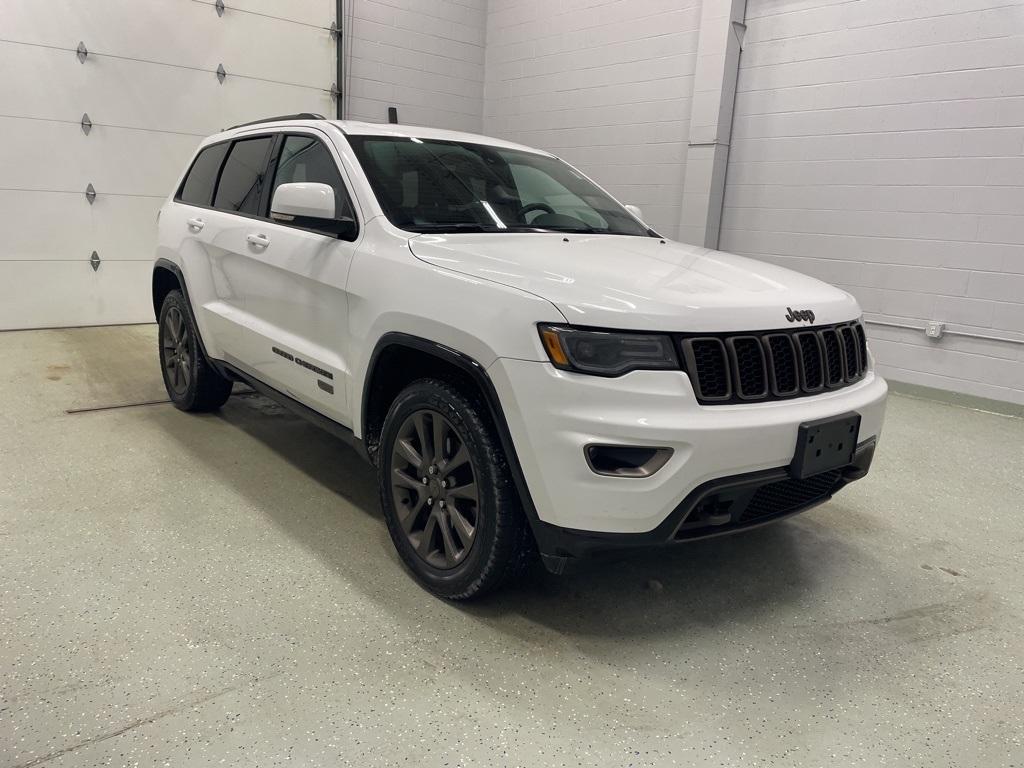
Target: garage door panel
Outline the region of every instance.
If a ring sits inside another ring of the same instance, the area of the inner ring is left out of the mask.
[[[104,261],[97,272],[86,262],[26,262],[0,261],[0,330],[36,327],[58,327],[88,324],[112,324],[154,321],[150,289],[152,264],[148,262],[132,261]]]
[[[166,198],[119,196],[98,196],[92,208],[92,222],[95,247],[103,259],[134,260],[152,261],[156,245],[157,215]]]
[[[196,141],[227,126],[266,115],[264,104],[273,104],[275,113],[310,111],[334,114],[333,102],[326,91],[242,78],[229,78],[221,85],[212,73],[147,65],[125,60],[105,59],[86,69],[60,51],[42,48],[0,44],[0,72],[34,72],[34,78],[0,78],[0,104],[18,104],[23,115],[53,120],[78,121],[85,112],[95,124],[133,127],[194,134]],[[39,83],[53,84],[41,89]]]
[[[276,17],[286,17],[297,23],[329,27],[334,18],[336,10],[336,0],[308,0],[302,3],[290,3],[285,8],[279,0],[232,0],[224,3],[226,7],[225,16],[231,16],[247,13],[256,13]]]
[[[85,68],[64,52],[45,48],[0,44],[0,71],[36,73],[34,78],[17,77],[0,79],[0,103],[18,104],[22,115],[53,120],[77,120],[86,112],[95,123],[164,130],[196,134],[197,139],[222,126],[215,125],[209,110],[218,100],[218,89],[223,89],[212,73],[145,65],[125,60],[105,59]],[[40,88],[39,83],[48,83],[48,88]],[[140,68],[144,68],[144,77],[140,77]]]
[[[78,125],[34,120],[0,118],[0,129],[6,139],[0,143],[0,168],[4,169],[4,187],[9,189],[83,191],[90,182],[98,189],[125,193],[166,195],[182,172],[185,160],[199,143],[199,137],[115,128],[95,127],[87,137]]]
[[[321,28],[284,21],[252,13],[235,13],[220,19],[209,5],[178,0],[148,0],[144,3],[126,3],[115,0],[49,0],[45,2],[0,4],[0,25],[5,40],[60,48],[59,53],[84,69],[102,62],[105,54],[210,70],[211,76],[221,62],[229,72],[281,81],[329,88],[336,47],[328,32],[334,14],[324,15]],[[82,40],[93,55],[82,65],[72,51]],[[260,56],[252,55],[255,45],[261,46]]]
[[[328,91],[336,75],[336,44],[327,31],[336,11],[334,0],[237,0],[220,19],[211,3],[171,0],[126,3],[121,0],[0,1],[0,114],[0,230],[0,329],[152,321],[148,286],[156,238],[156,211],[174,187],[202,139],[229,126],[277,114],[312,112],[334,115],[336,107]],[[83,64],[73,52],[80,39],[91,52]],[[91,268],[88,256],[95,250],[101,259],[98,272]],[[90,183],[98,194],[91,206],[83,194]],[[79,123],[86,112],[93,125],[87,136]],[[214,72],[222,62],[228,74],[222,84]]]
[[[93,215],[84,196],[69,193],[0,191],[0,220],[4,225],[3,243],[0,247],[0,261],[13,261],[81,258],[84,262],[92,250],[84,251],[90,242],[93,229]]]
[[[0,191],[0,220],[5,221],[3,245],[0,249],[0,261],[87,260],[92,251],[97,250],[102,259],[122,259],[151,260],[155,249],[156,216],[164,198],[110,195],[100,192],[91,207],[83,194],[72,193]]]

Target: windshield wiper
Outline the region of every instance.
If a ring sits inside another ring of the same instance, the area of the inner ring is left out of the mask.
[[[497,233],[506,232],[534,232],[541,233],[553,231],[549,228],[539,227],[527,224],[514,224],[501,227],[470,222],[455,222],[449,223],[431,222],[433,223],[413,224],[403,225],[403,228],[412,231],[427,232],[448,231]]]
[[[566,233],[607,234],[609,230],[599,230],[585,225],[580,226],[565,227],[553,226],[538,226],[534,228],[552,232]]]
[[[474,222],[453,222],[449,223],[434,223],[410,224],[402,227],[411,231],[422,232],[465,231],[484,232],[491,232],[502,231],[498,228],[493,226],[484,225]]]

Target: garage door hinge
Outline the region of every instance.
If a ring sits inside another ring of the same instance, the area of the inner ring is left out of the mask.
[[[217,66],[216,75],[219,83],[223,83],[225,79],[227,74],[225,69],[222,63]]]
[[[94,272],[98,270],[101,262],[101,260],[97,252],[94,249],[89,260]]]
[[[89,53],[84,41],[80,41],[78,45],[76,50],[76,54],[80,62],[84,64]]]
[[[338,22],[332,22],[329,30],[331,38],[336,41],[340,40],[341,36],[341,30],[337,23]]]
[[[337,100],[340,94],[340,91],[336,83],[332,83],[332,85],[329,92],[332,99]]]
[[[217,0],[214,4],[218,17],[222,17],[225,11],[225,5],[223,0]]]
[[[93,124],[87,113],[84,113],[82,117],[80,122],[82,130],[85,135],[89,135]]]
[[[92,183],[89,183],[85,191],[85,195],[90,205],[92,205],[97,195],[96,191]]]

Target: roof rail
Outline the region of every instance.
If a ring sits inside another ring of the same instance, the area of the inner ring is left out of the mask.
[[[297,113],[295,114],[282,115],[263,118],[231,126],[226,130],[232,130],[238,128],[269,122],[292,120],[321,120],[326,118],[323,115],[315,113]]]

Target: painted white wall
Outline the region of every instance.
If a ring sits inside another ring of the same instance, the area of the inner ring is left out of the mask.
[[[697,63],[693,86],[693,99],[678,238],[683,241],[714,249],[718,249],[736,84],[741,43],[745,27],[743,23],[747,0],[702,0]]]
[[[126,3],[119,0],[15,0],[0,4],[0,106],[0,232],[0,329],[152,321],[149,287],[157,210],[201,138],[223,127],[267,115],[309,111],[333,116],[335,108],[329,90],[336,73],[335,44],[327,31],[336,14],[334,0],[227,0],[227,11],[219,18],[212,3],[172,0]],[[74,53],[80,40],[91,51],[83,64]],[[88,113],[94,125],[88,136],[80,128],[82,113]],[[90,182],[99,194],[91,207],[83,194]],[[221,62],[229,75],[221,85],[214,72]],[[97,272],[88,263],[94,249],[102,260]]]
[[[484,132],[547,150],[578,166],[622,200],[640,206],[648,223],[670,237],[678,234],[701,9],[697,0],[493,0],[488,8]]]
[[[347,119],[386,123],[388,106],[397,106],[400,123],[475,132],[482,130],[486,16],[487,0],[346,0],[347,19],[344,26],[347,35],[345,115]]]
[[[754,255],[842,285],[859,298],[867,318],[921,326],[931,319],[958,330],[1024,338],[1024,3],[1001,0],[929,0],[925,2],[810,0],[748,0],[720,243],[723,249]],[[1024,404],[1024,346],[954,337],[932,342],[919,332],[870,325],[871,344],[884,373],[895,379]]]

